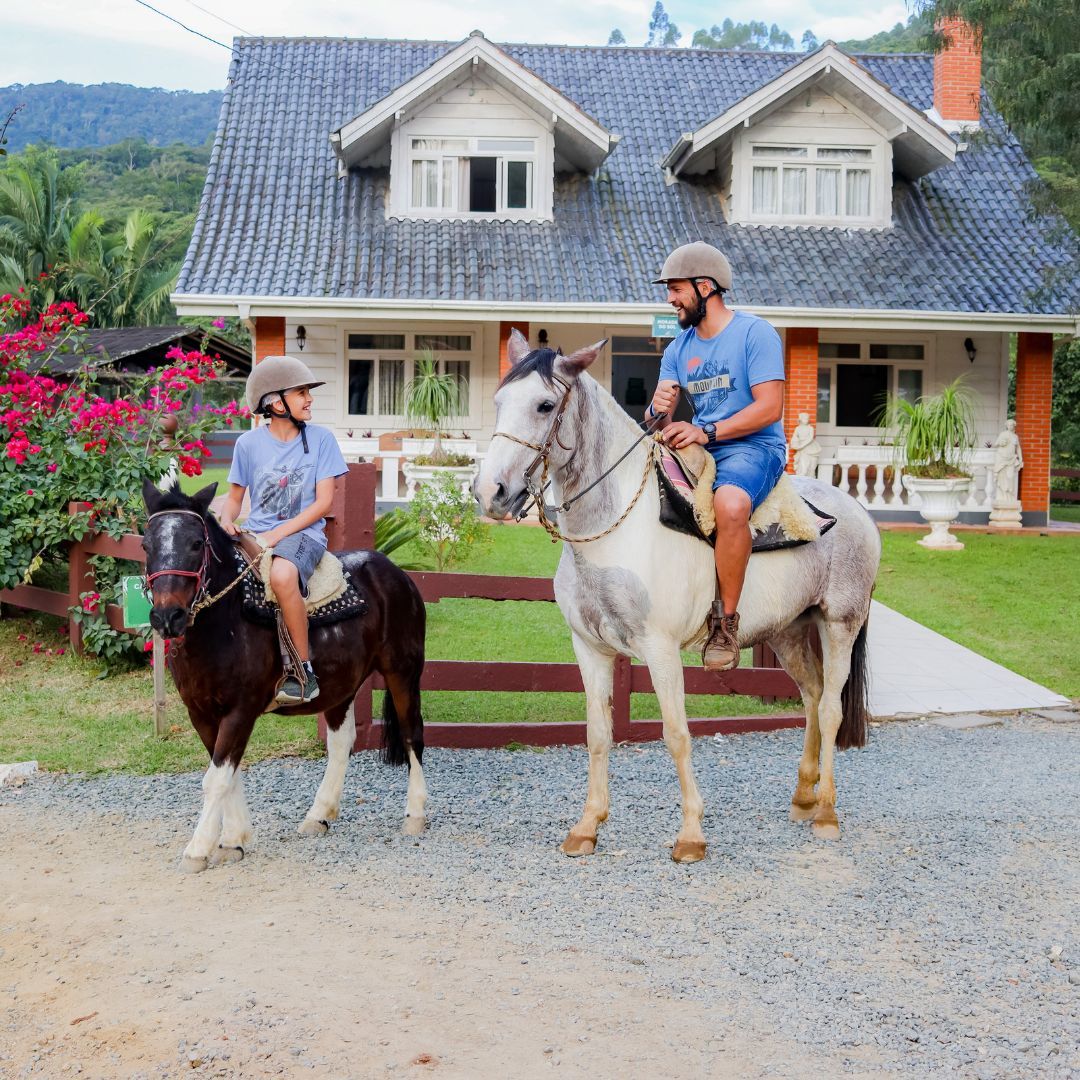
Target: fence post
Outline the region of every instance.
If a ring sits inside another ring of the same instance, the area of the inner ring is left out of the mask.
[[[79,604],[80,593],[97,590],[96,581],[89,557],[80,540],[72,543],[69,548],[68,607],[73,607]],[[70,646],[76,654],[83,654],[82,630],[80,625],[69,612],[68,621],[68,634]],[[75,514],[89,509],[90,503],[72,501],[68,505],[68,514]]]
[[[631,737],[630,710],[631,692],[631,660],[626,656],[618,655],[615,660],[613,676],[612,715],[612,734],[615,742],[629,741]]]
[[[374,463],[355,463],[348,466],[348,472],[337,480],[327,528],[328,549],[334,551],[372,548],[374,544],[376,469]]]

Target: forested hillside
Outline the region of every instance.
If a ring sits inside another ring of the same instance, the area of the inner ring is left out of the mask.
[[[179,142],[198,147],[211,138],[216,128],[222,97],[222,91],[203,92],[172,91],[113,83],[86,86],[63,82],[0,87],[0,124],[16,106],[23,106],[7,133],[9,153],[29,145],[45,143],[59,147],[101,147],[140,137],[156,147]]]

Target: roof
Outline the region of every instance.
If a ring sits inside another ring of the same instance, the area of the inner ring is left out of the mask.
[[[657,304],[660,298],[649,282],[669,249],[687,240],[707,239],[727,251],[735,271],[734,303],[758,307],[817,308],[1047,314],[1073,310],[1078,300],[1075,278],[1047,286],[1046,273],[1068,265],[1069,252],[1050,235],[1061,223],[1032,215],[1025,189],[1037,176],[1005,124],[982,95],[982,130],[954,160],[916,181],[894,180],[893,227],[879,230],[726,224],[713,177],[666,182],[661,163],[682,133],[697,130],[805,58],[805,54],[511,44],[500,48],[623,139],[597,171],[556,176],[554,221],[387,220],[388,169],[353,169],[341,180],[328,136],[460,45],[418,41],[238,38],[202,201],[175,296],[306,297],[568,304]],[[921,113],[932,106],[932,56],[885,54],[856,57],[873,77]]]
[[[48,361],[48,369],[55,374],[68,374],[86,366],[101,369],[117,363],[124,370],[129,366],[142,370],[164,360],[165,351],[177,344],[189,350],[202,348],[204,334],[199,328],[190,326],[154,326],[87,330],[78,338],[78,351],[54,354]],[[250,355],[247,351],[220,337],[208,336],[204,347],[209,355],[219,355],[226,364],[230,374],[250,372]]]

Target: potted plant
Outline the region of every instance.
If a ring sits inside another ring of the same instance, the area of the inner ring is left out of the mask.
[[[966,457],[975,446],[976,419],[973,395],[960,376],[936,394],[921,397],[915,401],[889,395],[880,413],[880,424],[893,432],[898,465],[904,469],[902,483],[909,492],[918,496],[920,513],[931,526],[931,532],[919,542],[925,548],[958,550],[964,547],[949,531],[949,524],[958,518],[961,499],[970,493],[973,477],[964,467]]]

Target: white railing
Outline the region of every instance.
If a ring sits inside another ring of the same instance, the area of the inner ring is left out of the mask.
[[[818,479],[846,490],[871,511],[878,510],[918,513],[921,501],[918,495],[907,491],[901,481],[905,466],[897,464],[893,448],[888,446],[845,445],[833,448],[832,456],[819,462],[817,473]],[[964,460],[965,470],[971,473],[974,481],[967,499],[961,505],[961,511],[989,513],[995,487],[993,467],[995,452],[990,447],[973,450]]]

